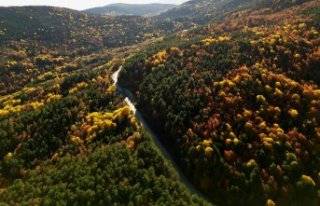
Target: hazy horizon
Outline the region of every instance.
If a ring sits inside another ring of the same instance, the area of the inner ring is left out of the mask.
[[[133,4],[132,1],[126,0],[94,0],[90,1],[80,0],[73,0],[69,1],[61,0],[54,0],[56,1],[50,0],[5,0],[5,2],[0,2],[0,6],[51,6],[64,7],[78,10],[82,10],[95,7],[105,6],[111,4],[118,3],[122,3]],[[154,3],[173,4],[180,4],[189,0],[137,0],[133,3],[136,4],[145,4]]]

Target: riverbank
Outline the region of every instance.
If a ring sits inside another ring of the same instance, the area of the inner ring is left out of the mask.
[[[162,154],[164,158],[165,158],[172,164],[174,168],[177,172],[179,176],[180,181],[193,193],[200,197],[201,198],[209,202],[207,198],[196,188],[191,183],[182,172],[181,169],[176,162],[170,153],[161,142],[156,133],[153,131],[144,118],[142,114],[136,107],[134,104],[134,98],[132,94],[129,90],[126,89],[121,87],[118,82],[119,75],[122,68],[122,66],[121,65],[117,71],[113,73],[111,77],[114,82],[114,84],[116,87],[116,91],[125,98],[125,101],[128,105],[145,131],[150,134],[151,137],[157,147]]]

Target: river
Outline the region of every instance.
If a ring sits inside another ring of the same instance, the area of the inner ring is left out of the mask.
[[[200,197],[201,198],[206,200],[209,202],[207,198],[197,189],[195,188],[185,176],[182,172],[180,168],[171,155],[168,151],[160,141],[157,135],[152,130],[147,123],[140,112],[138,111],[133,102],[133,96],[130,91],[126,89],[121,87],[118,83],[119,74],[122,68],[122,65],[117,71],[113,73],[111,77],[116,87],[117,92],[125,98],[125,101],[130,108],[145,131],[149,133],[151,136],[156,145],[165,158],[172,164],[174,168],[177,172],[179,176],[180,181],[193,193]]]

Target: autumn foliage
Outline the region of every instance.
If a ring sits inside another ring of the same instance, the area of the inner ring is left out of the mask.
[[[214,22],[208,26],[186,34],[177,34],[176,38],[181,41],[168,46],[161,46],[156,50],[144,53],[145,60],[139,60],[139,67],[135,62],[135,57],[128,59],[120,78],[121,84],[132,90],[138,99],[138,104],[146,117],[163,136],[163,142],[179,151],[177,156],[188,175],[198,187],[214,200],[222,204],[277,205],[303,204],[316,205],[320,202],[318,194],[320,188],[319,175],[320,168],[319,149],[320,98],[319,87],[320,78],[318,69],[320,64],[319,47],[320,40],[319,26],[315,19],[317,14],[312,8],[320,5],[318,1],[304,2],[274,2],[273,6],[254,10],[239,10],[225,17],[223,21]],[[299,5],[291,7],[295,3]],[[134,82],[130,79],[134,76]]]

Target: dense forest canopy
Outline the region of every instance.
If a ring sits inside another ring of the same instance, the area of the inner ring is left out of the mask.
[[[319,205],[319,177],[320,165],[319,152],[320,92],[319,87],[320,77],[319,68],[320,64],[319,41],[319,1],[299,2],[283,1],[268,3],[263,1],[257,9],[238,10],[220,20],[198,29],[171,37],[175,43],[167,45],[167,38],[156,48],[147,49],[128,59],[120,75],[120,83],[135,94],[139,108],[163,137],[162,141],[175,152],[176,157],[190,178],[201,190],[219,204],[234,205],[238,203],[245,205],[261,205],[274,203],[281,205]],[[198,0],[190,3],[200,3]]]
[[[0,42],[15,41],[24,40],[22,41],[33,40],[38,44],[42,44],[59,47],[64,44],[74,47],[71,48],[88,47],[93,49],[110,48],[118,47],[140,43],[152,38],[161,36],[167,33],[179,29],[179,25],[169,21],[159,21],[147,18],[136,16],[103,16],[95,15],[68,9],[51,7],[0,7]]]
[[[157,204],[174,205],[208,205],[204,201],[193,195],[180,183],[176,173],[172,167],[159,153],[152,142],[151,138],[145,133],[130,110],[125,104],[122,98],[115,93],[115,87],[110,77],[112,73],[120,64],[119,60],[113,60],[98,67],[93,67],[89,70],[83,71],[67,72],[59,78],[38,83],[14,93],[1,97],[0,122],[0,184],[1,188],[0,195],[1,204],[8,205],[104,205],[108,204],[151,205]]]
[[[296,206],[305,205],[316,206],[320,204],[320,49],[320,0],[291,0],[192,0],[154,17],[96,15],[62,8],[46,7],[0,7],[0,205],[239,205]],[[127,104],[126,96],[132,96],[135,104],[162,144],[169,151],[170,159],[155,143],[155,135],[148,132]],[[121,67],[118,85],[114,83],[111,77]],[[178,175],[181,170],[195,188]]]

